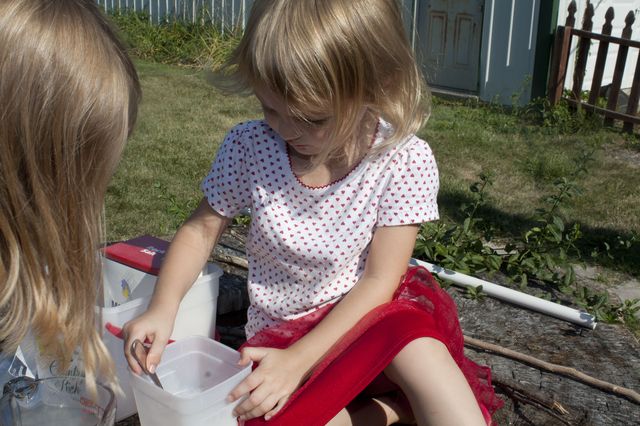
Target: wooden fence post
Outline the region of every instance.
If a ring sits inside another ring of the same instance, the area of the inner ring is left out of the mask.
[[[556,31],[550,70],[548,89],[548,96],[551,107],[556,105],[562,96],[566,74],[567,65],[571,43],[572,29],[575,24],[575,13],[577,9],[575,1],[572,0],[568,8],[569,14],[565,22],[565,26],[558,26]]]
[[[607,110],[616,111],[617,103],[627,58],[629,47],[624,45],[620,45],[614,71],[614,77],[612,82],[607,104]],[[622,32],[621,38],[629,40],[631,38],[632,30],[632,26],[635,20],[635,16],[632,10],[630,11],[625,18],[625,26]],[[608,117],[605,120],[605,124],[609,126],[613,125],[613,119]]]
[[[582,87],[584,80],[585,73],[588,54],[591,43],[591,39],[587,37],[580,37],[578,44],[577,56],[574,68],[573,79],[573,86],[572,91],[574,99],[579,102],[581,98]],[[594,15],[594,8],[593,4],[589,2],[586,7],[581,30],[591,32],[593,27],[593,23],[592,19]]]
[[[598,49],[590,93],[588,102],[592,105],[596,105],[600,90],[608,52],[609,42],[605,41],[600,41]],[[605,23],[602,28],[602,34],[607,36],[611,35],[612,29],[612,21],[614,18],[614,11],[613,7],[610,7],[605,14]]]
[[[568,27],[575,27],[575,14],[577,10],[577,8],[575,0],[572,0],[567,9],[569,13],[565,21],[565,26]]]
[[[640,100],[640,49],[639,49],[638,56],[633,81],[632,88],[629,96],[626,113],[629,115],[635,116],[638,110],[638,103]],[[633,132],[634,123],[628,121],[623,124],[623,131],[629,132],[629,133]]]

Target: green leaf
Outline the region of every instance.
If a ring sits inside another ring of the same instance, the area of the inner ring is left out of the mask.
[[[554,224],[560,232],[564,232],[565,227],[564,225],[564,221],[559,217],[554,215],[552,220]]]
[[[502,258],[497,255],[487,256],[487,263],[490,268],[490,269],[495,271],[499,270],[502,263]]]
[[[447,247],[441,244],[437,244],[439,245],[436,245],[435,250],[436,254],[440,256],[447,257],[449,254]]]
[[[546,226],[546,230],[550,233],[552,237],[551,241],[556,242],[561,242],[563,237],[561,232],[555,225],[549,224]]]
[[[547,253],[542,256],[542,260],[544,261],[544,265],[549,269],[552,269],[556,267],[556,262],[555,262],[553,257],[548,253]]]
[[[532,258],[527,258],[523,260],[522,259],[521,266],[522,266],[527,268],[531,270],[535,269],[535,263]]]

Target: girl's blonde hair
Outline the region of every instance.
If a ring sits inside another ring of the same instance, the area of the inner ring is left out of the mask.
[[[98,250],[104,234],[102,214],[106,189],[136,118],[140,89],[136,71],[110,26],[92,0],[3,0],[0,4],[0,345],[4,351],[15,349],[31,328],[41,349],[58,360],[61,370],[68,365],[75,348],[81,347],[86,375],[91,385],[98,374],[110,382],[114,378],[112,362],[97,330],[94,311],[101,277]]]
[[[394,132],[379,149],[398,143],[422,127],[428,117],[429,94],[405,34],[400,7],[396,0],[255,0],[243,38],[222,71],[232,78],[235,88],[248,90],[263,87],[281,96],[288,105],[293,115],[303,120],[318,114],[332,113],[335,121],[333,140],[322,157],[327,158],[341,155],[345,148],[340,141],[353,140],[364,106],[374,115],[381,117],[391,124]]]

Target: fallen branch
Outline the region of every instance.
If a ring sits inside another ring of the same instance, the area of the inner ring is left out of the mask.
[[[493,344],[482,341],[468,336],[464,336],[465,345],[491,352],[513,359],[543,370],[562,375],[591,386],[626,398],[640,405],[640,394],[630,389],[623,387],[592,377],[573,368],[547,362],[531,356]]]
[[[248,260],[238,256],[229,255],[217,252],[214,252],[213,255],[214,260],[229,264],[238,267],[245,269],[248,269]]]
[[[237,232],[235,229],[231,228],[227,228],[226,232],[233,237],[244,247],[244,246],[246,242],[246,237],[243,235]]]
[[[562,417],[570,414],[559,402],[555,401],[549,402],[545,401],[539,397],[524,390],[507,383],[496,380],[492,380],[493,385],[503,390],[505,394],[513,400],[526,404],[532,405],[544,411],[562,423],[562,424],[569,425],[575,424],[572,421]]]

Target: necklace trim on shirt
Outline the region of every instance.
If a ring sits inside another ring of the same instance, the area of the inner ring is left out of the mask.
[[[313,190],[325,189],[338,183],[346,179],[353,174],[355,170],[359,168],[362,163],[367,156],[368,152],[343,176],[324,185],[316,186],[305,184],[300,178],[293,170],[291,158],[290,150],[289,146],[285,142],[285,150],[289,166],[289,170],[299,184],[305,188]],[[380,124],[379,119],[376,124],[375,130],[371,139],[368,151],[370,150],[374,143],[378,135]]]

